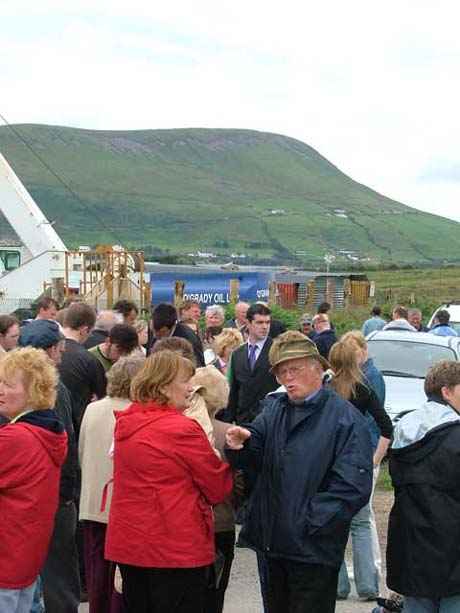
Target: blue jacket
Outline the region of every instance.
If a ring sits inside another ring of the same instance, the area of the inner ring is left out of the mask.
[[[362,367],[362,371],[367,381],[377,396],[380,402],[384,407],[385,401],[386,392],[384,379],[381,373],[374,364],[372,357],[367,360]],[[378,443],[381,433],[372,415],[368,414],[365,416],[368,423],[373,449],[377,448]]]
[[[436,324],[429,332],[436,335],[441,336],[458,336],[457,332],[448,324]]]
[[[366,336],[375,331],[380,330],[388,323],[383,319],[374,315],[373,317],[365,321],[362,327],[362,332],[364,336]]]
[[[292,428],[290,422],[293,409],[285,393],[273,395],[264,401],[264,409],[247,428],[252,432],[241,451],[225,451],[234,467],[258,471],[258,476],[250,501],[248,519],[240,534],[249,547],[271,556],[307,563],[328,565],[338,569],[342,562],[352,517],[368,502],[372,487],[372,450],[366,422],[358,410],[331,390],[323,388],[314,398],[304,404],[305,416]]]

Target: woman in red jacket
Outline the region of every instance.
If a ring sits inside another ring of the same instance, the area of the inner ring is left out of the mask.
[[[44,351],[32,348],[11,350],[0,362],[0,415],[8,419],[8,423],[0,428],[0,612],[29,613],[37,577],[44,563],[54,525],[54,518],[58,505],[60,470],[67,454],[67,437],[62,424],[54,410],[58,377],[54,366]]]
[[[201,427],[194,421],[182,415],[190,401],[193,391],[190,380],[195,370],[191,362],[171,351],[165,351],[149,356],[144,367],[133,380],[131,388],[132,406],[116,416],[114,456],[114,486],[106,540],[106,558],[119,564],[123,580],[123,591],[127,613],[202,613],[209,569],[215,558],[212,505],[220,503],[232,492],[231,468],[219,459],[212,449]]]

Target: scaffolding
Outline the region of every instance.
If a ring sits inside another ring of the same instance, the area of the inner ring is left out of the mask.
[[[150,304],[150,291],[149,284],[145,282],[144,255],[142,251],[128,251],[121,248],[117,249],[110,246],[102,246],[92,250],[67,251],[65,255],[65,276],[62,290],[65,298],[69,298],[73,293],[72,286],[76,286],[71,277],[77,273],[79,277],[79,286],[76,291],[83,301],[97,309],[110,309],[119,299],[127,299],[136,303],[140,309],[148,308]]]

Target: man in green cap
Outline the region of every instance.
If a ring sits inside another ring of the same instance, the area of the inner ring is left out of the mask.
[[[248,427],[234,426],[227,431],[227,454],[233,466],[256,472],[258,476],[252,496],[248,519],[242,530],[242,536],[249,546],[266,557],[268,565],[268,613],[334,613],[338,574],[343,557],[352,517],[368,502],[372,487],[372,447],[365,419],[351,404],[341,398],[323,382],[328,363],[319,353],[314,343],[298,332],[289,331],[278,337],[270,349],[269,358],[272,370],[285,391],[267,396],[262,411]]]

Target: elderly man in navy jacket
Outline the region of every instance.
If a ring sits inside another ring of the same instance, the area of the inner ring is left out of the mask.
[[[297,332],[287,332],[274,340],[269,356],[273,372],[287,391],[268,396],[264,403],[263,410],[251,424],[231,427],[227,433],[228,458],[235,467],[257,471],[258,478],[252,495],[249,516],[241,534],[250,547],[266,555],[269,569],[269,613],[334,613],[338,574],[347,541],[351,519],[369,500],[372,487],[372,448],[365,419],[351,404],[323,385],[324,373],[327,363],[312,342]]]

